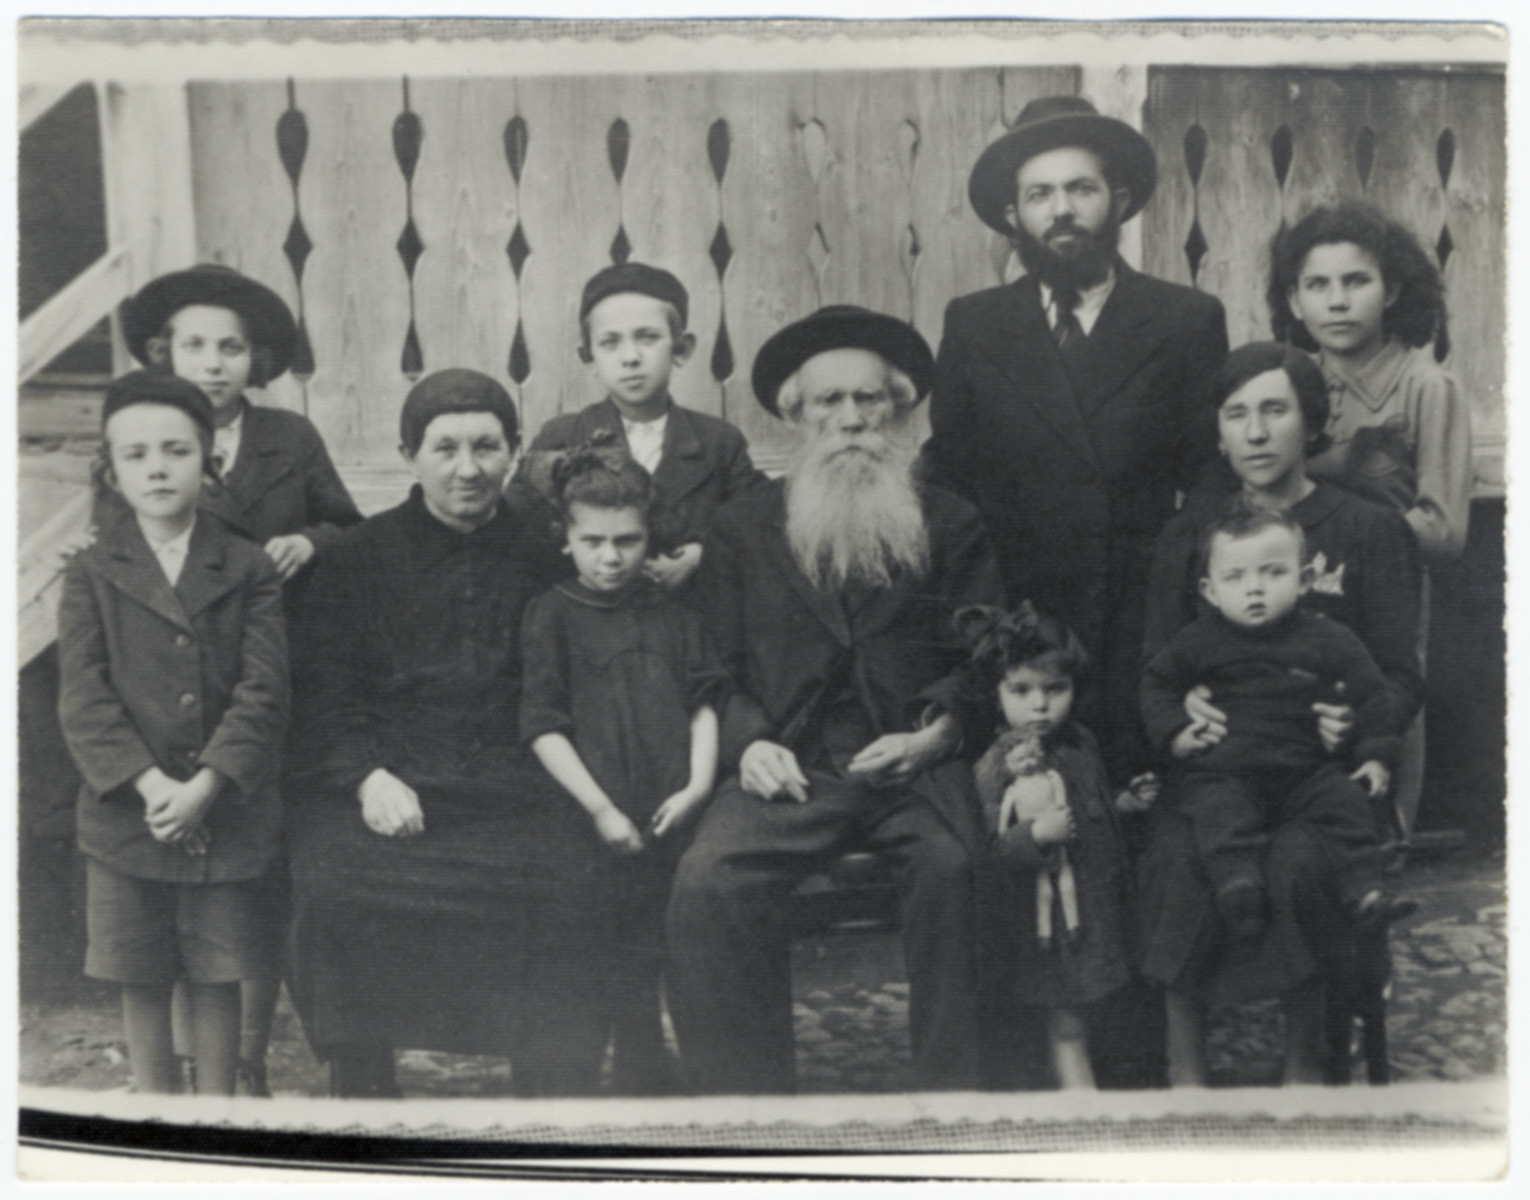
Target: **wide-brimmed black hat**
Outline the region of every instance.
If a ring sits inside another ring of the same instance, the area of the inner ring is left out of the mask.
[[[1014,127],[985,148],[971,171],[968,188],[971,205],[985,224],[1008,236],[1015,231],[1005,212],[1017,199],[1016,174],[1022,164],[1039,153],[1065,146],[1079,146],[1094,151],[1104,160],[1113,185],[1126,188],[1131,195],[1120,220],[1131,218],[1145,206],[1156,185],[1156,157],[1145,136],[1124,122],[1100,115],[1086,98],[1065,95],[1039,98],[1024,106]]]
[[[191,305],[209,305],[232,309],[244,319],[248,338],[255,345],[265,347],[272,358],[268,378],[276,378],[289,368],[297,333],[292,311],[274,291],[228,267],[216,264],[204,264],[168,274],[153,280],[121,305],[120,316],[124,339],[131,354],[146,367],[150,365],[147,355],[147,342],[161,333],[167,321],[179,310]]]
[[[864,349],[877,353],[909,376],[921,401],[933,384],[934,357],[926,341],[916,329],[898,318],[853,305],[827,306],[778,331],[761,347],[754,361],[751,382],[760,404],[778,418],[777,394],[782,386],[805,362],[823,352],[846,348]]]

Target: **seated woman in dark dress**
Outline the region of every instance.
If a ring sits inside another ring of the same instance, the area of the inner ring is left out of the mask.
[[[1307,457],[1324,449],[1330,404],[1320,370],[1302,352],[1278,343],[1254,343],[1232,352],[1211,388],[1221,447],[1231,469],[1227,490],[1198,489],[1157,539],[1145,626],[1145,662],[1206,607],[1199,594],[1201,544],[1205,528],[1234,502],[1288,511],[1303,526],[1313,579],[1302,606],[1345,624],[1361,639],[1391,686],[1400,713],[1410,719],[1423,702],[1423,683],[1416,651],[1420,565],[1416,542],[1401,514],[1306,476]],[[1271,918],[1262,937],[1247,943],[1231,943],[1221,923],[1185,816],[1163,801],[1153,811],[1149,843],[1139,863],[1139,895],[1144,943],[1143,975],[1166,988],[1171,1083],[1204,1084],[1200,1020],[1205,1007],[1280,994],[1286,1001],[1286,1080],[1315,1083],[1320,1077],[1322,979],[1334,977],[1349,953],[1355,925],[1340,897],[1330,849],[1307,823],[1295,819],[1274,829],[1264,863]],[[1354,714],[1345,704],[1315,705],[1314,719],[1325,746],[1336,753],[1350,734]],[[1215,708],[1215,697],[1199,689],[1185,699],[1188,715],[1209,721],[1210,738],[1225,734],[1227,716]]]
[[[518,441],[515,406],[500,384],[474,371],[446,370],[422,380],[408,395],[401,414],[401,448],[418,481],[405,503],[356,527],[320,561],[293,661],[295,750],[284,792],[290,810],[295,911],[292,974],[294,999],[315,1052],[330,1062],[333,1091],[341,1096],[395,1096],[394,1047],[508,1054],[516,1092],[526,1094],[590,1090],[588,1071],[559,1059],[571,1023],[593,1020],[577,977],[590,858],[568,828],[573,819],[550,779],[517,740],[522,609],[566,571],[545,540],[516,521],[500,494]]]

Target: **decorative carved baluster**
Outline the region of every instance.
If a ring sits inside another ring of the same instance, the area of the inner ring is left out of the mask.
[[[1364,126],[1358,133],[1355,145],[1355,162],[1362,188],[1367,188],[1375,160],[1377,137],[1372,127]]]
[[[1270,147],[1272,167],[1276,177],[1278,190],[1282,193],[1282,214],[1278,231],[1283,233],[1287,227],[1284,212],[1283,192],[1294,157],[1294,136],[1289,124],[1282,123],[1273,134]]]
[[[827,132],[823,122],[811,117],[798,128],[801,146],[815,189],[819,187],[822,175],[828,159]],[[832,248],[828,242],[821,221],[816,223],[805,251],[814,272],[819,306],[824,303],[824,278]]]
[[[718,187],[719,220],[708,250],[718,276],[720,305],[719,323],[710,362],[711,375],[721,388],[721,416],[726,420],[727,408],[727,382],[734,372],[736,364],[727,324],[725,276],[733,251],[726,227],[723,209],[722,184],[726,173],[731,152],[731,133],[726,119],[718,118],[709,127],[707,138],[708,159]]]
[[[412,381],[418,379],[424,369],[423,355],[416,328],[414,274],[417,263],[426,248],[417,229],[412,210],[412,185],[423,139],[423,128],[419,117],[409,107],[409,88],[406,76],[403,81],[403,110],[394,121],[392,132],[395,157],[405,180],[406,223],[395,246],[404,266],[408,282],[410,318],[399,369]]]
[[[1449,201],[1448,187],[1455,160],[1456,142],[1453,130],[1446,128],[1438,137],[1436,147],[1436,163],[1442,191],[1442,199],[1448,213]],[[1440,270],[1443,274],[1455,247],[1447,222],[1442,220],[1442,228],[1435,246]],[[1448,333],[1443,326],[1435,331],[1434,354],[1437,361],[1444,361],[1450,350]]]
[[[1197,284],[1199,268],[1210,248],[1199,220],[1199,186],[1208,146],[1208,134],[1197,122],[1186,131],[1183,144],[1186,168],[1191,180],[1193,201],[1192,225],[1183,248],[1190,268],[1193,284]]]
[[[517,223],[505,248],[519,292],[522,270],[532,250],[524,231],[520,217],[519,190],[529,145],[529,130],[524,118],[518,114],[508,120],[503,133],[504,154],[516,188],[517,196]],[[519,308],[507,366],[509,376],[519,389],[530,376],[531,366],[524,333],[524,327]]]
[[[913,211],[912,197],[921,141],[919,128],[913,120],[906,118],[899,130],[900,163],[903,167],[906,182],[911,198],[910,207]],[[920,258],[923,248],[917,231],[911,219],[900,257],[909,288],[909,310],[911,318],[915,311],[915,296]]]
[[[304,386],[315,372],[315,362],[306,323],[303,288],[304,267],[313,245],[301,219],[299,184],[308,146],[308,129],[305,115],[296,107],[294,80],[287,80],[288,107],[278,120],[275,134],[279,157],[290,182],[293,198],[293,216],[282,249],[292,269],[297,289],[297,328],[290,372]],[[307,389],[301,388],[305,413],[307,406]]]
[[[625,119],[617,118],[610,126],[607,136],[608,160],[618,187],[618,202],[619,220],[618,229],[610,248],[610,254],[614,264],[625,264],[631,256],[632,249],[629,238],[625,230],[621,206],[621,193],[620,188],[626,168],[630,146],[630,129]]]

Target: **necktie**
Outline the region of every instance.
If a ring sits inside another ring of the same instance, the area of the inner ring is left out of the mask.
[[[1059,288],[1052,293],[1056,309],[1056,320],[1052,332],[1064,363],[1070,374],[1076,376],[1086,367],[1088,337],[1083,330],[1075,311],[1080,299],[1078,290]]]
[[[1080,299],[1078,291],[1070,288],[1060,288],[1053,291],[1053,298],[1056,309],[1056,320],[1052,331],[1055,340],[1059,347],[1066,347],[1086,337],[1075,312]]]

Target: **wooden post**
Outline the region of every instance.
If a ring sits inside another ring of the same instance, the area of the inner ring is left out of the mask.
[[[185,85],[100,83],[99,102],[108,245],[127,249],[128,293],[138,289],[157,275],[194,264],[196,248],[190,129]],[[114,373],[120,373],[134,365],[123,344],[114,308],[112,315]]]

